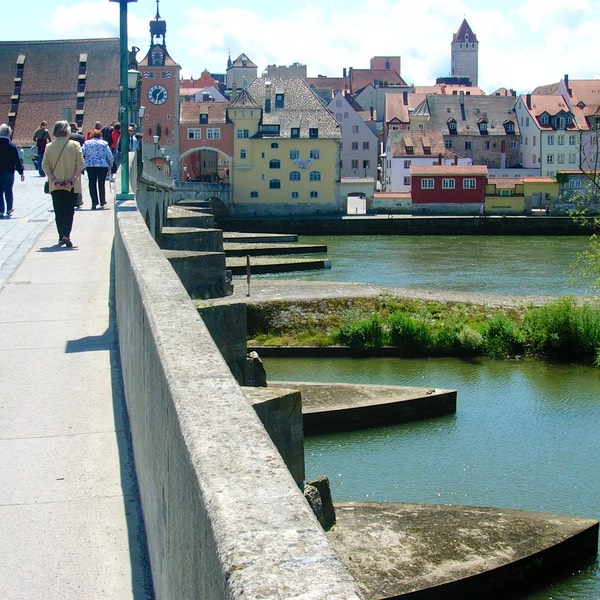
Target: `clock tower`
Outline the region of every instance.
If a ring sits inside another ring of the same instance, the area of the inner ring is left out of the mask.
[[[179,101],[180,67],[169,55],[166,46],[166,21],[161,18],[159,12],[159,0],[156,0],[157,6],[156,16],[150,23],[150,30],[151,38],[149,52],[138,64],[138,69],[141,73],[141,105],[145,106],[145,112],[140,124],[140,128],[143,135],[143,154],[145,158],[153,158],[157,153],[159,158],[163,156],[159,148],[165,148],[164,156],[169,156],[173,163],[173,172],[178,173],[179,153]],[[154,144],[154,136],[158,136],[158,146]]]

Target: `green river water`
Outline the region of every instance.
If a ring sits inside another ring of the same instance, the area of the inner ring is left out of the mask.
[[[333,498],[340,501],[419,502],[501,507],[568,514],[600,519],[600,370],[578,365],[550,364],[540,362],[442,359],[316,359],[264,358],[269,381],[284,380],[327,381],[448,388],[457,390],[457,415],[417,423],[306,439],[306,479],[325,473],[331,479]],[[567,274],[576,255],[587,243],[586,238],[504,238],[383,236],[379,237],[302,237],[301,243],[325,243],[334,267],[330,270],[281,276],[276,278],[363,282],[383,285],[506,294],[589,294],[585,285],[569,283]],[[600,569],[597,562],[579,572],[522,596],[531,599],[600,599]]]

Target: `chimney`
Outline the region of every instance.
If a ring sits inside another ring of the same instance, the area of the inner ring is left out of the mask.
[[[403,104],[406,106],[408,103],[408,93],[407,91],[403,91]]]
[[[572,97],[572,90],[569,86],[569,78],[568,74],[565,74],[564,76],[564,80],[565,86],[567,90],[569,97]]]
[[[374,109],[372,105],[370,108],[370,119],[372,122],[374,115]]]
[[[529,110],[531,110],[531,94],[526,94],[526,105]]]
[[[458,163],[458,155],[456,154],[454,154],[454,165],[456,166]]]
[[[440,152],[438,155],[438,162],[437,164],[441,166],[442,164],[442,155]]]
[[[347,76],[347,72],[346,68],[343,68],[343,78],[346,78]]]

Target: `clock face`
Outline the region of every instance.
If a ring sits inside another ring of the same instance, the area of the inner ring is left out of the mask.
[[[148,97],[150,101],[154,104],[163,104],[167,100],[168,94],[168,90],[163,86],[158,84],[151,87],[148,91]]]

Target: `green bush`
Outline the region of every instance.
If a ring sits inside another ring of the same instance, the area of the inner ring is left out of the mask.
[[[359,348],[363,349],[370,348],[376,348],[384,346],[386,342],[386,334],[383,322],[379,315],[373,314],[368,318],[346,323],[341,325],[339,331],[337,338],[342,345],[346,345],[353,348]]]
[[[483,336],[486,353],[493,358],[507,358],[515,355],[522,351],[523,347],[522,335],[515,323],[502,313],[498,313],[490,318],[485,327]]]
[[[482,333],[468,326],[463,326],[458,335],[458,341],[464,354],[476,355],[483,352],[484,344],[484,338]]]
[[[392,345],[402,350],[420,354],[425,353],[432,345],[433,335],[429,324],[419,319],[414,318],[404,312],[398,311],[391,314],[389,318],[390,336]]]
[[[593,360],[600,345],[600,311],[587,305],[578,307],[573,298],[563,298],[556,301],[537,308],[531,309],[526,315],[524,321],[524,330],[528,347],[535,353],[548,355],[561,359],[587,358]]]

